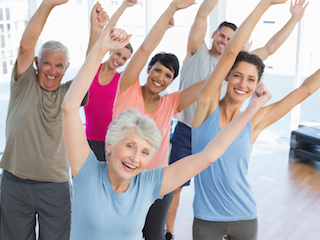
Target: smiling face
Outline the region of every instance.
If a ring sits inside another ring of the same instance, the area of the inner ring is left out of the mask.
[[[148,77],[146,85],[150,90],[152,92],[157,94],[164,90],[172,83],[174,75],[174,72],[170,69],[166,67],[159,62],[156,62],[148,71]]]
[[[210,50],[212,55],[217,58],[219,59],[221,55],[235,31],[229,27],[223,26],[219,31],[215,31],[212,36],[213,40],[211,50]]]
[[[237,66],[232,70],[231,71],[227,77],[228,84],[227,91],[227,95],[236,101],[238,101],[242,102],[246,99],[251,96],[257,86],[259,78],[258,77],[258,71],[256,66],[250,63],[245,62],[241,61],[243,62],[239,62]]]
[[[132,55],[131,51],[128,48],[124,47],[126,48],[114,50],[110,52],[110,55],[108,61],[110,68],[115,70],[116,69],[119,67],[123,66],[126,62],[131,56]]]
[[[108,176],[113,180],[124,183],[129,183],[131,178],[135,176],[141,172],[149,163],[152,151],[152,147],[147,140],[143,138],[139,135],[135,129],[126,129],[122,138],[115,144],[112,147],[106,146],[106,150],[110,155],[108,170]]]
[[[38,58],[36,57],[35,56],[35,60],[38,72],[38,82],[40,86],[44,89],[48,91],[55,91],[59,86],[63,76],[69,65],[66,65],[66,60],[67,58],[64,52],[60,51],[59,51],[55,53],[49,53],[48,51],[44,51],[42,54],[41,62],[38,62]]]

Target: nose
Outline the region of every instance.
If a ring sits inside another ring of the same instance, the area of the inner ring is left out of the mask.
[[[239,85],[242,87],[246,86],[245,85],[245,79],[243,78],[239,81]]]
[[[159,73],[158,79],[162,82],[163,82],[165,78],[165,74],[161,73],[160,75]]]
[[[53,75],[57,72],[57,68],[53,66],[50,66],[49,71],[49,73]]]
[[[139,156],[137,149],[136,151],[135,149],[132,153],[130,159],[133,160],[131,161],[135,163],[138,162]]]
[[[228,39],[226,38],[223,39],[223,44],[226,45],[228,44]]]

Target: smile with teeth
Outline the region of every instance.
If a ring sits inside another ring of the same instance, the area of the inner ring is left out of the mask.
[[[131,165],[131,164],[126,162],[122,162],[123,165],[127,168],[131,170],[135,170],[137,167],[133,165]]]
[[[222,48],[225,48],[225,46],[221,44],[217,44]]]
[[[246,94],[246,92],[244,91],[242,91],[238,89],[234,89],[236,93],[241,94]]]
[[[46,75],[47,78],[52,79],[52,80],[56,78],[57,77]]]
[[[119,66],[119,64],[117,64],[114,60],[113,62],[115,66]]]
[[[163,86],[159,83],[153,80],[154,85],[158,86],[156,87],[160,87]]]

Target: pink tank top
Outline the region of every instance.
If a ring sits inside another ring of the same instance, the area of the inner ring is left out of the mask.
[[[138,109],[142,115],[148,115],[155,121],[158,128],[162,135],[162,140],[161,145],[157,151],[153,156],[150,162],[146,168],[148,170],[158,167],[168,166],[168,155],[170,139],[170,129],[172,118],[174,115],[178,113],[177,109],[179,104],[180,98],[180,91],[175,92],[170,94],[166,94],[160,97],[160,101],[157,109],[152,113],[148,113],[145,108],[144,103],[141,87],[138,80],[132,86],[122,93],[121,94],[119,89],[118,89],[114,107],[113,119],[115,119],[120,113],[132,108]]]
[[[101,85],[98,80],[99,73],[101,68],[101,65],[98,71],[89,90],[89,94],[88,103],[84,108],[86,120],[86,135],[88,140],[99,141],[105,141],[105,137],[109,124],[112,120],[113,108],[114,101],[117,90],[120,74],[116,73],[114,77],[109,84],[105,85]]]

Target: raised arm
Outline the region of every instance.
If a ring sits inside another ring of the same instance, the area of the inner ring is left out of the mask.
[[[193,24],[190,30],[188,38],[187,51],[186,58],[185,56],[184,63],[188,61],[191,57],[191,56],[195,54],[202,45],[203,44],[207,29],[207,19],[209,15],[216,5],[218,1],[219,0],[204,0],[200,7],[199,8]]]
[[[115,29],[111,28],[104,32],[98,40],[71,85],[65,97],[62,107],[63,114],[62,115],[64,140],[67,154],[73,176],[76,176],[90,153],[90,148],[87,142],[85,132],[79,113],[79,107],[94,78],[95,75],[103,58],[108,51],[122,48],[129,43],[130,37],[126,32],[120,29]]]
[[[140,73],[147,61],[149,56],[154,50],[157,46],[160,41],[168,28],[168,25],[172,18],[175,12],[179,10],[187,7],[194,4],[194,0],[173,0],[169,6],[161,16],[152,28],[142,44],[132,57],[131,61],[130,61],[125,69],[121,75],[120,82],[120,92],[123,92],[135,83],[138,79]]]
[[[298,1],[296,0],[294,4],[291,1],[290,10],[292,16],[291,17],[284,27],[279,31],[269,40],[265,46],[252,51],[251,53],[258,55],[262,60],[266,60],[270,55],[274,54],[277,49],[285,42],[292,32],[298,22],[300,21],[304,14],[306,8],[309,3],[305,4],[305,0],[300,0]]]
[[[100,3],[98,1],[94,6],[91,12],[90,21],[90,34],[88,46],[86,54],[87,57],[95,43],[102,33],[105,26],[109,19],[109,17],[102,7]]]
[[[91,23],[90,36],[89,43],[86,55],[88,55],[96,41],[99,38],[102,33],[104,28],[107,29],[113,27],[115,27],[119,19],[124,12],[127,7],[131,7],[137,4],[137,0],[124,0],[120,7],[117,10],[112,16],[109,20],[109,16],[106,13],[101,6],[102,5],[98,2],[97,2],[92,11],[91,16]]]
[[[127,7],[131,7],[137,4],[137,0],[124,0],[120,7],[117,10],[112,16],[106,26],[106,28],[115,27],[119,19],[124,12]]]
[[[45,24],[48,17],[51,11],[55,6],[66,3],[69,0],[44,0],[39,7],[28,23],[20,41],[19,51],[17,61],[16,74],[16,78],[22,75],[32,63],[34,59],[35,53],[34,54],[36,44]]]
[[[277,102],[262,108],[258,112],[252,119],[252,142],[254,142],[262,130],[264,129],[282,117],[287,113],[293,108],[304,100],[311,95],[320,88],[320,69],[312,75],[306,79],[300,87],[293,91],[281,100]]]
[[[219,132],[214,139],[210,141],[206,147],[200,152],[184,158],[172,164],[165,168],[160,193],[161,196],[166,194],[181,186],[185,182],[193,177],[202,171],[219,158],[234,140],[248,122],[263,105],[271,98],[271,94],[268,92],[266,87],[261,83],[256,89],[252,96],[248,105],[247,109]]]
[[[197,107],[195,115],[193,121],[193,128],[194,128],[202,124],[205,119],[216,109],[219,103],[220,91],[220,87],[222,82],[226,77],[234,62],[243,45],[248,39],[255,26],[265,11],[272,5],[286,2],[286,0],[261,0],[253,11],[246,19],[237,30],[230,40],[226,48],[220,58],[214,70],[208,77],[198,96],[197,101]]]

